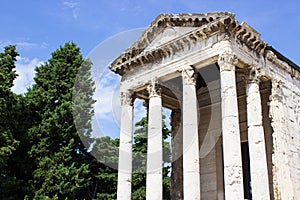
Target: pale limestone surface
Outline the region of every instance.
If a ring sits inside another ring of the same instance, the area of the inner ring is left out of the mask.
[[[147,169],[146,186],[147,184],[146,191],[146,199],[153,200],[162,199],[163,192],[162,189],[162,163],[163,159],[162,146],[162,102],[161,98],[160,89],[157,85],[156,80],[151,80],[148,87],[149,97],[149,103],[148,126],[148,135],[147,158]]]
[[[269,186],[268,175],[267,163],[265,142],[264,135],[265,135],[263,127],[261,98],[259,89],[260,75],[258,71],[255,66],[252,66],[250,70],[249,76],[247,82],[246,88],[247,104],[247,113],[248,135],[249,152],[251,159],[250,166],[251,172],[252,194],[253,199],[258,199],[269,200],[270,198]]]
[[[198,108],[195,84],[196,84],[196,76],[194,68],[190,66],[182,69],[183,85],[183,103],[182,107],[183,129],[183,193],[185,199],[200,200],[200,176],[199,147],[198,131],[197,108]]]
[[[118,171],[119,169],[118,178],[118,184],[117,199],[131,199],[131,195],[132,165],[132,144],[133,126],[132,128],[133,120],[133,110],[131,92],[122,92],[121,99],[121,125],[120,129],[121,131],[120,136],[119,159],[119,164]]]
[[[243,187],[242,162],[240,141],[239,118],[237,96],[236,92],[235,65],[237,62],[236,56],[231,52],[225,52],[220,55],[218,63],[220,67],[221,96],[221,103],[223,144],[224,172],[225,192],[225,196],[227,200],[243,199],[244,190]]]
[[[172,165],[177,173],[171,175],[182,188],[172,192],[172,199],[205,199],[243,199],[243,180],[241,152],[241,143],[248,142],[249,148],[250,173],[252,186],[252,199],[300,199],[300,72],[299,67],[287,59],[260,39],[260,34],[247,24],[236,21],[233,13],[221,13],[169,15],[165,14],[159,15],[144,32],[138,40],[112,63],[110,69],[122,76],[121,87],[121,93],[132,91],[136,97],[149,101],[149,117],[161,120],[161,106],[181,112],[181,118],[174,118],[173,129],[183,140],[176,138],[173,132],[174,149],[180,151],[172,154],[178,157],[183,154],[183,161],[178,159]],[[129,152],[132,138],[125,136],[126,131],[132,133],[132,127],[123,124],[131,122],[132,114],[130,114],[131,106],[122,105],[122,117],[121,122],[118,195],[118,199],[130,199],[130,172],[124,175],[124,170],[131,170],[130,157],[124,158]],[[161,123],[157,122],[151,127],[158,131],[155,135],[156,139],[149,139],[148,163],[147,178],[147,199],[161,199],[161,176],[160,169],[153,173],[150,166],[161,166],[162,157],[151,155],[161,151],[161,137],[158,130]],[[220,82],[216,81],[214,89],[209,87],[214,81],[208,81],[206,86],[194,86],[192,81],[185,78],[191,75],[202,73],[206,69],[211,69],[217,65],[221,70],[213,73],[219,73]],[[161,88],[161,95],[153,97],[152,93],[146,90],[151,80],[158,80],[158,84]],[[195,70],[182,71],[188,68]]]

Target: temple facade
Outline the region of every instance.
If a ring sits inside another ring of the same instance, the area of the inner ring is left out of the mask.
[[[246,23],[238,23],[234,14],[223,12],[202,14],[181,14],[177,15],[165,14],[159,15],[142,34],[140,38],[111,64],[110,69],[122,77],[120,85],[121,97],[121,118],[117,199],[122,200],[131,200],[133,121],[133,103],[136,98],[146,100],[148,107],[148,135],[146,192],[147,200],[162,200],[162,161],[163,157],[162,136],[162,107],[171,109],[172,146],[171,199],[201,200],[227,200],[250,199],[260,200],[279,199],[289,200],[300,199],[300,68],[291,61],[260,39],[260,34]]]

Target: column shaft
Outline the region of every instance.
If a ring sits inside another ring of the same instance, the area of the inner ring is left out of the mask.
[[[160,90],[157,85],[157,81],[151,81],[148,88],[149,94],[149,100],[148,123],[148,128],[147,165],[146,190],[146,200],[161,200],[163,196],[162,173],[163,160],[162,145],[162,102],[160,92]]]
[[[237,200],[244,199],[243,185],[242,164],[241,151],[240,138],[239,121],[239,117],[237,97],[236,84],[235,69],[235,65],[237,61],[235,55],[229,52],[225,52],[219,56],[218,63],[220,67],[221,91],[222,123],[223,145],[224,178],[225,186],[225,200]]]
[[[117,200],[131,200],[131,192],[132,170],[132,148],[133,126],[133,108],[131,96],[131,93],[127,92],[121,92],[121,118],[120,137],[119,154],[118,173]]]
[[[269,186],[268,175],[267,163],[265,142],[263,125],[262,124],[262,113],[261,98],[259,88],[259,81],[258,72],[254,66],[251,70],[249,79],[246,87],[247,99],[247,112],[248,134],[248,138],[250,161],[251,182],[252,194],[252,198],[256,200],[269,200],[270,198]]]
[[[199,150],[198,125],[198,111],[196,91],[195,85],[196,83],[196,74],[193,68],[190,66],[182,70],[183,84],[183,106],[182,110],[183,130],[183,167],[184,199],[191,200],[200,200],[200,173]]]
[[[270,100],[270,111],[271,125],[273,129],[273,152],[272,156],[273,170],[272,168],[273,174],[273,178],[274,198],[275,200],[290,199],[294,198],[293,184],[290,173],[290,168],[287,164],[288,156],[285,152],[288,150],[288,146],[287,121],[288,119],[286,113],[287,112],[285,104],[286,104],[284,93],[283,94],[284,83],[278,80],[274,79],[271,81],[272,85]]]

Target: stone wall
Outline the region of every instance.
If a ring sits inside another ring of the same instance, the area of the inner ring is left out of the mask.
[[[285,143],[284,149],[286,153],[284,163],[288,168],[289,171],[286,174],[286,176],[290,176],[288,180],[292,182],[291,188],[293,195],[293,199],[300,199],[300,133],[299,114],[300,96],[293,91],[293,88],[289,88],[283,87],[282,90],[283,94],[284,108],[285,110],[284,117],[285,115],[286,135],[283,139],[284,144]]]
[[[271,81],[271,92],[269,106],[269,116],[271,120],[271,124],[273,131],[272,135],[273,141],[273,151],[272,158],[274,197],[274,199],[286,199],[290,200],[295,199],[300,199],[300,130],[299,118],[300,90],[299,71],[295,69],[275,56],[270,51],[269,53],[268,60],[265,68],[267,76],[269,76]]]

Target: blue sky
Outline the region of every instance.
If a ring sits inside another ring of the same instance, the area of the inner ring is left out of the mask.
[[[25,92],[26,87],[30,86],[34,72],[34,67],[42,63],[50,58],[50,53],[69,40],[77,43],[85,57],[91,54],[99,44],[103,47],[103,43],[113,36],[132,29],[147,27],[156,16],[161,13],[203,13],[217,11],[228,11],[236,14],[236,17],[240,22],[245,21],[262,34],[261,38],[297,64],[300,65],[300,41],[297,36],[300,36],[300,2],[297,0],[284,1],[256,0],[249,1],[235,0],[145,0],[55,0],[48,1],[44,0],[26,1],[9,0],[11,1],[1,1],[0,14],[0,48],[9,44],[16,44],[19,52],[21,54],[17,64],[17,70],[20,75],[16,81],[14,90],[19,93]],[[118,128],[111,128],[109,120],[100,126],[115,133]],[[115,51],[111,48],[109,51],[114,51],[110,56],[116,56],[121,50]],[[130,44],[135,37],[129,39],[122,45]],[[104,116],[108,114],[101,111]]]
[[[18,44],[22,56],[30,59],[37,58],[41,60],[45,60],[50,57],[50,53],[58,47],[68,41],[75,41],[82,49],[83,54],[87,55],[95,46],[105,39],[122,31],[148,26],[153,19],[160,13],[203,13],[213,11],[229,11],[235,13],[237,18],[240,22],[245,21],[252,26],[262,34],[262,38],[296,63],[300,63],[299,52],[296,47],[300,44],[298,37],[300,30],[299,26],[300,22],[300,3],[296,0],[289,0],[285,5],[282,1],[258,0],[249,1],[219,0],[181,0],[177,1],[173,0],[105,0],[56,0],[48,1],[44,0],[28,1],[21,1],[12,0],[10,1],[1,1],[0,14],[1,20],[0,45],[8,43]]]

